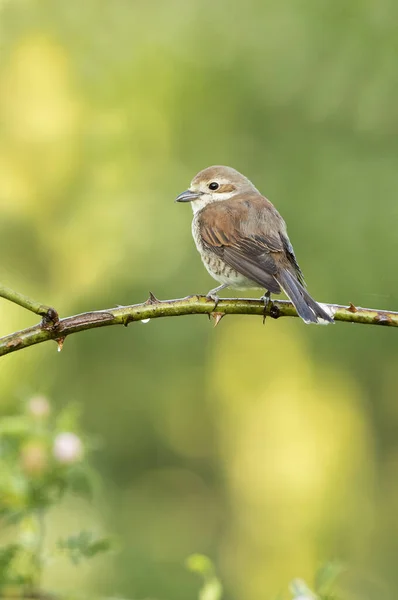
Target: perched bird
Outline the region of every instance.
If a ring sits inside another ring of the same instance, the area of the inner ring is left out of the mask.
[[[191,182],[190,188],[182,193],[176,198],[176,202],[190,202],[193,210],[192,233],[203,262],[210,275],[221,284],[206,295],[218,303],[218,292],[227,287],[240,289],[251,288],[265,288],[264,301],[269,301],[270,293],[279,294],[282,289],[294,305],[299,316],[307,323],[331,323],[334,319],[307,293],[303,276],[287,234],[286,224],[272,203],[264,197],[246,177],[234,169],[226,166],[213,166],[200,171]]]

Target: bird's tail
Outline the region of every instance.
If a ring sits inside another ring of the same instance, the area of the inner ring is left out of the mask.
[[[328,324],[334,322],[333,318],[314,300],[303,286],[292,273],[285,269],[281,269],[276,278],[282,289],[294,305],[299,316],[303,319],[305,323]]]

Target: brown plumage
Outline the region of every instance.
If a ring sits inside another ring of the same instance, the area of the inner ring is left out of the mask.
[[[303,276],[287,234],[285,222],[271,202],[262,195],[247,178],[229,167],[211,167],[199,173],[192,182],[190,189],[179,196],[176,200],[192,202],[194,217],[192,225],[193,236],[204,263],[209,273],[223,284],[207,294],[217,299],[216,292],[227,286],[240,288],[255,287],[265,288],[268,292],[278,294],[283,290],[294,304],[299,315],[308,323],[330,322],[334,321],[326,312],[307,292]]]

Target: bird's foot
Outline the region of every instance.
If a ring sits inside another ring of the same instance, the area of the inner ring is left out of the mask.
[[[263,324],[265,324],[265,322],[267,315],[267,310],[269,305],[272,304],[271,297],[271,293],[268,291],[259,299],[264,302],[263,317]]]
[[[218,292],[228,287],[228,284],[223,284],[211,290],[210,290],[206,296],[208,298],[214,301],[215,303],[215,307],[214,305],[213,311],[215,311],[217,307],[220,300],[220,299],[217,293]]]
[[[217,307],[220,300],[219,296],[215,293],[209,292],[205,297],[213,301],[214,301],[215,305],[214,306],[213,311],[215,311]]]

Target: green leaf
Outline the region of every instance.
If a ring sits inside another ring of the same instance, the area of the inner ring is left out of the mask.
[[[26,435],[29,432],[30,426],[29,420],[24,416],[10,416],[8,417],[3,417],[0,421],[0,436],[8,436],[12,437],[14,436],[18,437]]]
[[[32,579],[24,573],[21,568],[25,561],[26,555],[26,551],[21,544],[10,544],[0,548],[0,588],[16,585],[18,586],[25,584]]]
[[[20,549],[19,545],[15,544],[10,544],[6,546],[0,547],[0,584],[5,585],[9,580],[9,572],[12,561],[14,560]]]
[[[186,560],[186,566],[190,571],[201,575],[204,579],[204,583],[199,593],[199,600],[221,600],[223,592],[222,584],[215,574],[214,566],[211,560],[207,556],[200,554],[192,554]]]
[[[0,508],[0,516],[3,525],[8,526],[16,525],[20,524],[23,519],[25,519],[28,512],[25,508],[20,510],[9,508]]]
[[[197,573],[205,577],[213,576],[214,572],[214,566],[211,560],[207,556],[200,554],[194,554],[189,556],[186,560],[186,565],[188,569],[192,572]]]
[[[337,578],[344,572],[345,568],[341,563],[336,561],[334,562],[329,562],[322,566],[317,572],[315,576],[315,589],[317,593],[323,595],[331,593],[333,587],[336,583]]]
[[[95,485],[95,475],[86,464],[77,464],[69,467],[64,473],[64,479],[68,490],[79,496],[91,501],[93,495],[93,489]]]
[[[111,540],[108,538],[95,538],[93,532],[83,531],[79,533],[72,535],[67,538],[59,540],[57,545],[58,549],[66,553],[69,557],[73,564],[79,564],[82,560],[92,558],[102,553],[110,551],[113,546]]]
[[[55,425],[55,431],[59,433],[59,432],[70,431],[75,433],[81,437],[79,432],[80,428],[79,425],[82,409],[79,403],[74,402],[69,404],[57,415]]]

